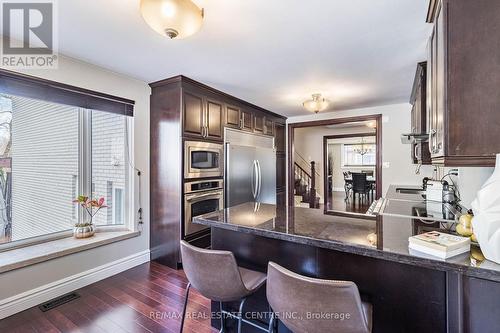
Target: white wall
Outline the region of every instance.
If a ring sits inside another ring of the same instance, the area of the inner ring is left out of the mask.
[[[382,169],[383,183],[382,193],[385,194],[390,184],[407,185],[420,185],[422,178],[426,176],[432,177],[434,173],[434,166],[422,166],[419,175],[415,174],[415,165],[411,164],[410,155],[410,145],[405,145],[400,142],[400,134],[405,133],[410,131],[410,104],[398,104],[326,113],[312,114],[303,116],[291,117],[286,121],[289,123],[349,117],[364,115],[382,114],[383,118],[382,129],[382,159],[384,164]],[[469,207],[477,192],[486,179],[492,174],[494,168],[467,167],[459,168],[459,178],[455,179],[460,191],[462,199],[462,203],[465,207]],[[443,176],[450,168],[444,168],[438,172]]]
[[[0,274],[0,300],[91,269],[135,254],[149,249],[149,102],[150,90],[147,83],[108,71],[90,64],[60,56],[58,70],[31,70],[23,73],[126,98],[135,101],[134,126],[134,160],[136,167],[142,170],[142,205],[144,222],[141,235],[137,237],[41,263],[24,268]],[[137,195],[138,182],[135,176],[135,212],[138,208]]]
[[[294,144],[295,152],[304,158],[308,162],[315,161],[315,167],[318,174],[316,183],[317,185],[317,191],[321,198],[320,202],[323,202],[324,195],[323,182],[324,175],[323,142],[324,136],[339,135],[348,134],[367,133],[373,132],[373,130],[365,126],[345,128],[329,128],[325,126],[315,127],[296,128],[294,131]],[[296,157],[294,162],[298,162],[300,166],[309,170],[310,166],[302,162]],[[366,170],[371,168],[362,168]]]

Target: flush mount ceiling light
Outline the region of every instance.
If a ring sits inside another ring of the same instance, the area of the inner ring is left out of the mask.
[[[197,32],[201,27],[204,14],[203,9],[201,9],[190,0],[141,0],[140,5],[140,9],[143,17],[147,24],[155,31],[172,39],[176,38],[178,39],[185,38]]]
[[[304,108],[311,112],[317,113],[324,110],[329,106],[330,102],[326,99],[321,97],[321,94],[314,94],[313,93],[312,98],[313,99],[307,100],[303,103]]]

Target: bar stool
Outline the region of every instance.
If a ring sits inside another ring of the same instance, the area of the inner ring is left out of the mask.
[[[189,281],[186,292],[180,331],[182,333],[190,288],[192,286],[199,291],[201,295],[213,301],[219,302],[221,314],[221,328],[220,332],[225,332],[225,317],[227,316],[238,320],[238,332],[241,333],[241,327],[243,322],[251,325],[264,331],[268,329],[243,318],[243,307],[247,297],[256,292],[266,282],[266,274],[240,267],[239,268],[232,252],[228,251],[211,250],[203,249],[193,246],[184,241],[181,241],[181,252],[183,268]],[[231,302],[233,301],[240,301],[238,315],[223,310],[222,302]]]
[[[372,326],[372,309],[371,304],[362,302],[355,283],[347,281],[324,280],[306,277],[290,271],[270,261],[268,267],[267,292],[267,298],[273,312],[269,326],[269,332],[274,332],[274,323],[276,316],[288,328],[296,333],[324,333],[328,332],[351,333],[370,333]]]

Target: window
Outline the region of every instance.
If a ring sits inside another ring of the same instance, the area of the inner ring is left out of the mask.
[[[113,202],[112,206],[113,214],[113,224],[123,224],[124,220],[124,189],[122,188],[115,187],[113,190]]]
[[[376,166],[376,144],[370,144],[364,143],[362,147],[363,147],[363,151],[367,153],[361,154],[358,149],[361,147],[359,144],[342,144],[342,166]]]
[[[121,115],[97,111],[92,111],[92,164],[91,168],[92,172],[92,182],[93,186],[92,191],[95,197],[104,197],[107,207],[102,209],[100,213],[96,215],[94,223],[97,225],[118,224],[124,224],[123,212],[120,211],[119,219],[113,218],[110,221],[109,216],[115,214],[118,206],[122,211],[124,204],[124,188],[126,188],[126,174],[128,169],[125,158],[126,149],[125,136],[126,118]],[[119,203],[116,202],[117,198],[116,189],[121,189]],[[110,187],[115,189],[110,195],[109,191]]]
[[[93,197],[104,197],[109,208],[105,208],[96,215],[93,221],[96,225],[126,224],[125,212],[128,183],[126,131],[127,119],[125,115],[92,110],[8,94],[0,93],[0,244],[32,238],[71,230],[75,222],[85,217],[83,210],[77,208],[71,201],[79,194],[92,192]],[[108,194],[107,186],[111,182],[114,187],[112,195]]]

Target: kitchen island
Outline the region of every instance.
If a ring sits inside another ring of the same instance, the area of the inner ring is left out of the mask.
[[[374,325],[373,332],[497,332],[500,325],[500,266],[491,262],[478,260],[480,256],[469,253],[442,261],[411,254],[408,249],[408,237],[430,230],[449,230],[450,226],[446,223],[388,216],[380,216],[364,219],[326,215],[319,209],[297,208],[279,208],[273,205],[247,203],[195,218],[194,222],[212,227],[212,249],[232,250],[240,265],[265,272],[268,261],[273,261],[295,272],[313,277],[354,281],[358,286],[363,298],[373,304]],[[247,311],[265,311],[267,307],[264,289],[248,303]]]

